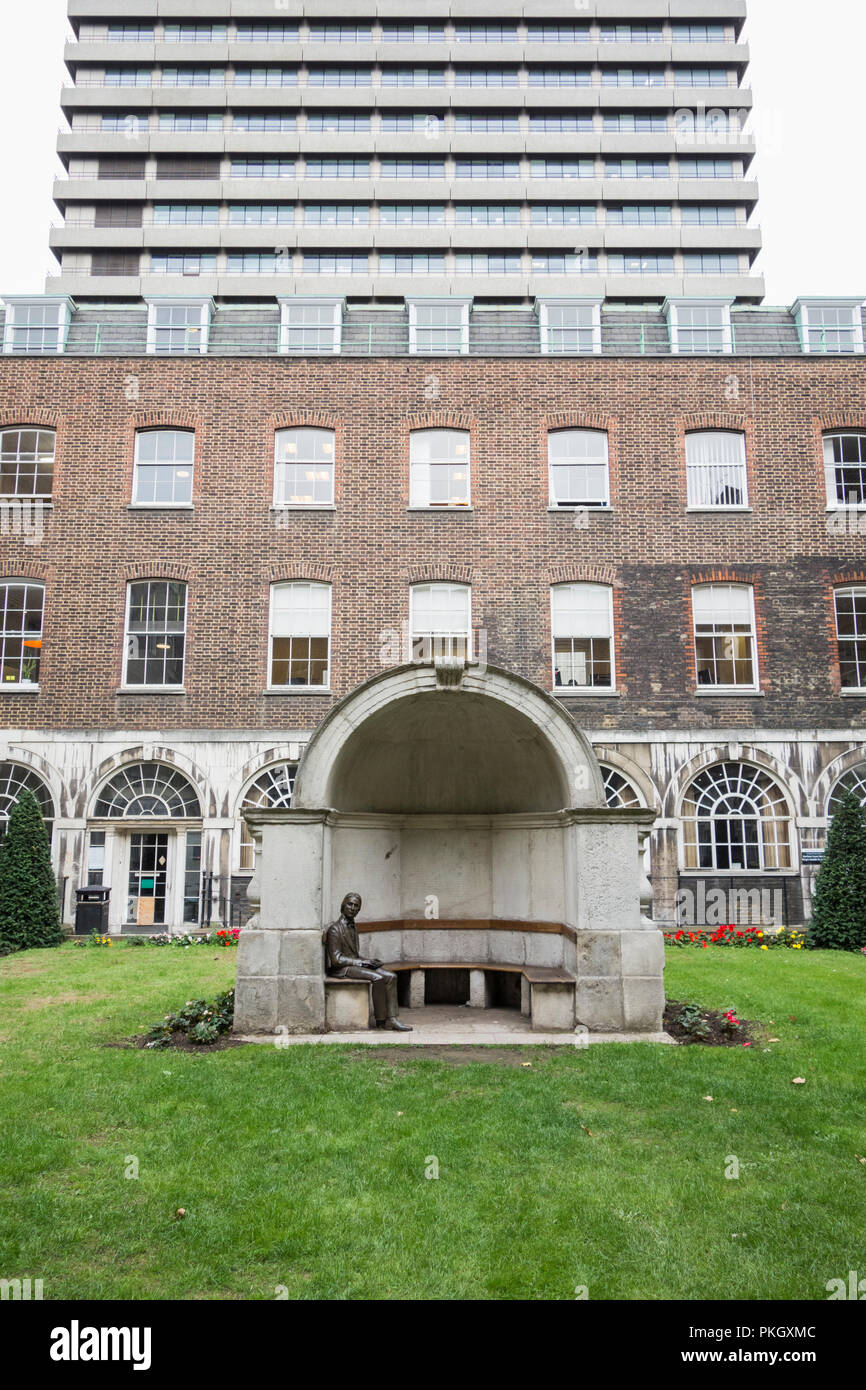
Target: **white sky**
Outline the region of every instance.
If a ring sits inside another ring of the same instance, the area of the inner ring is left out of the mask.
[[[789,305],[799,294],[866,295],[866,269],[862,269],[865,201],[863,190],[862,111],[866,41],[866,5],[853,0],[751,0],[747,36],[752,48],[751,80],[756,106],[755,128],[759,152],[754,168],[761,189],[757,217],[763,230],[764,248],[759,264],[766,280],[766,304]],[[66,32],[66,0],[30,0],[29,5],[3,0],[3,43],[0,52],[0,186],[0,293],[42,291],[46,271],[55,264],[48,250],[48,227],[60,217],[51,200],[51,184],[60,166],[53,151],[61,122],[58,101],[63,72],[62,51]]]

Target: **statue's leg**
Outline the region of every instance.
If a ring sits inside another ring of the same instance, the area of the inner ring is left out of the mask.
[[[383,970],[379,972],[384,984],[386,1000],[386,1017],[391,1018],[398,1016],[398,1002],[397,977],[395,973]]]
[[[345,974],[347,978],[357,979],[369,981],[372,985],[372,999],[374,1014],[377,1022],[383,1022],[389,1016],[387,1006],[386,989],[381,972],[358,966],[347,967]]]

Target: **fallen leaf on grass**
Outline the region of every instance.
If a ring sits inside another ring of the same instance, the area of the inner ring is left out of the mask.
[[[792,1079],[792,1084],[806,1084],[806,1078],[801,1077],[797,1077]]]

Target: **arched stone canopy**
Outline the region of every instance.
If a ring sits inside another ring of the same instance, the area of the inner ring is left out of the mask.
[[[302,759],[292,801],[296,809],[328,808],[342,811],[399,813],[500,814],[605,806],[600,766],[586,738],[557,701],[522,678],[496,668],[468,667],[457,685],[444,685],[434,666],[413,664],[388,671],[366,682],[337,705],[312,738]]]

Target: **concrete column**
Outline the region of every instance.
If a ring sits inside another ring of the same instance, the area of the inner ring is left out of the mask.
[[[469,970],[470,995],[469,1000],[469,1006],[473,1008],[490,1008],[490,993],[488,972],[483,970]]]
[[[425,976],[426,972],[422,970],[415,970],[410,972],[410,978],[409,1007],[412,1009],[423,1007],[425,1000]]]
[[[521,1015],[527,1017],[531,1017],[531,990],[530,985],[524,974],[521,974]]]

